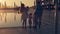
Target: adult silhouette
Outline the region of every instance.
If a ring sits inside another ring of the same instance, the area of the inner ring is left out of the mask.
[[[38,1],[36,4],[36,9],[34,15],[34,22],[33,20],[34,26],[35,28],[39,27],[40,28],[41,23],[41,19],[43,11],[43,9],[40,2]]]
[[[26,6],[22,3],[21,6],[21,11],[22,15],[21,18],[23,27],[25,27],[25,29],[27,24],[28,12],[28,7],[24,7]]]

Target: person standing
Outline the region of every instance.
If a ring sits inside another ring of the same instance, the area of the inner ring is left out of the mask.
[[[27,28],[26,27],[27,23],[28,13],[28,7],[24,7],[26,6],[23,4],[21,4],[21,11],[22,15],[21,18],[23,27]]]
[[[29,28],[33,27],[32,26],[32,13],[30,13],[28,17],[29,17],[28,21],[29,23]]]
[[[33,23],[34,21],[34,26],[35,28],[39,27],[40,29],[41,21],[42,16],[43,12],[43,9],[40,2],[38,0],[36,7],[37,7],[34,14],[34,19]]]

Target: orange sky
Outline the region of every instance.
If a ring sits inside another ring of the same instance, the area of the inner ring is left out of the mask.
[[[30,6],[29,7],[34,5],[34,0],[4,0],[0,0],[0,1],[3,5],[5,1],[6,1],[7,5],[9,6],[13,6],[13,4],[15,1],[17,5],[20,6],[20,1],[22,1],[26,6]]]

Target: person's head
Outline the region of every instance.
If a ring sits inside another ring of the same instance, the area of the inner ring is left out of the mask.
[[[28,14],[31,15],[32,15],[32,13]]]
[[[39,0],[37,3],[38,4],[40,4]]]
[[[29,6],[25,7],[29,9]]]
[[[21,5],[22,6],[24,7],[25,6],[22,2]]]
[[[38,0],[37,5],[41,6],[41,2],[39,1]]]

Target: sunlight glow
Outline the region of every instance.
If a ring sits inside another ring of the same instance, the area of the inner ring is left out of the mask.
[[[15,1],[16,5],[20,6],[20,1],[21,1],[27,6],[33,6],[34,4],[34,0],[5,0],[0,0],[0,3],[4,5],[4,2],[6,1],[6,4],[9,6],[13,6],[13,5]]]

